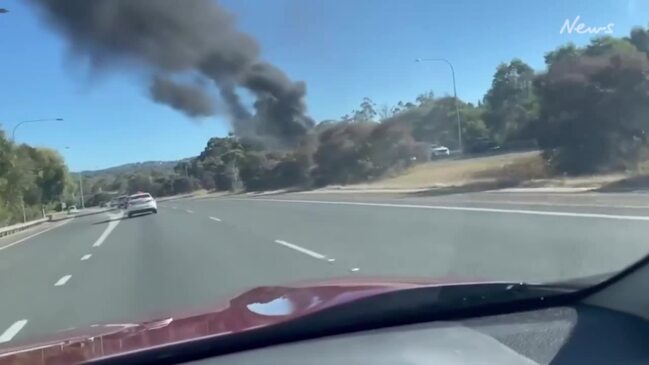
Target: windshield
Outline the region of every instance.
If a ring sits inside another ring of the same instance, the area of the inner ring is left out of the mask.
[[[141,194],[137,195],[133,195],[129,197],[129,200],[146,199],[150,198],[152,197],[148,194]]]
[[[389,0],[374,1],[98,0],[10,0],[0,2],[0,215],[0,346],[99,323],[136,323],[194,310],[213,310],[239,293],[255,288],[328,283],[437,283],[486,282],[549,283],[592,277],[605,278],[647,255],[649,202],[649,34],[647,1],[495,1]],[[278,315],[290,311],[280,294],[253,299],[253,308],[274,302]]]

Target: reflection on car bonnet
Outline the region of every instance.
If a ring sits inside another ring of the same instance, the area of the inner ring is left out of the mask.
[[[271,316],[280,316],[292,314],[295,310],[295,305],[291,301],[291,300],[283,296],[273,300],[269,302],[263,303],[259,303],[259,302],[248,304],[247,307],[250,311],[260,315]]]

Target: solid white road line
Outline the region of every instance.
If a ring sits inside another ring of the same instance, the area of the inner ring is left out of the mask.
[[[71,275],[66,275],[62,277],[53,285],[56,286],[62,286],[66,284],[67,282],[71,277]]]
[[[85,254],[87,255],[82,256],[80,260],[83,261],[87,260],[93,255],[89,254]]]
[[[66,220],[59,224],[53,226],[49,228],[31,235],[23,238],[8,245],[0,247],[0,251],[8,248],[28,240],[42,234],[54,229],[62,226],[68,223],[74,219],[75,218],[68,218],[70,219]]]
[[[618,220],[645,221],[649,221],[649,216],[618,215],[586,213],[570,212],[548,211],[523,210],[471,207],[443,206],[427,205],[405,204],[381,203],[350,202],[344,201],[323,201],[301,200],[277,199],[256,199],[229,199],[227,200],[248,201],[261,201],[291,203],[340,205],[355,206],[365,206],[376,207],[399,208],[422,209],[434,210],[457,211],[483,212],[496,213],[530,215],[587,218],[611,219]]]
[[[448,200],[444,203],[459,204],[489,204],[496,205],[500,204],[505,205],[528,205],[569,207],[590,208],[610,208],[617,209],[615,208],[624,209],[649,209],[649,205],[642,206],[636,205],[611,205],[599,204],[577,203],[550,202],[528,201],[516,201],[504,200],[500,201],[488,200]]]
[[[109,215],[109,216],[111,220],[108,224],[108,225],[104,231],[97,240],[92,246],[93,247],[97,247],[101,246],[110,233],[113,231],[120,222],[121,214],[117,214],[119,215]]]
[[[11,341],[14,336],[28,323],[28,319],[24,319],[17,321],[14,323],[8,328],[0,335],[0,343],[3,343]]]
[[[209,217],[209,219],[219,222],[222,222],[222,220],[218,218],[214,217]]]
[[[186,209],[185,211],[190,214],[193,214],[194,212],[194,211]]]
[[[276,243],[297,251],[317,259],[324,260],[328,258],[324,255],[307,249],[287,242],[282,240],[275,240],[274,242]]]

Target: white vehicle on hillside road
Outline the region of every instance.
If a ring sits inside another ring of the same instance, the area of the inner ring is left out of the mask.
[[[431,158],[448,156],[450,155],[450,151],[448,147],[444,146],[437,146],[433,145],[435,146],[431,146]]]
[[[126,215],[130,218],[135,214],[140,213],[150,212],[156,214],[157,212],[157,204],[154,198],[148,193],[137,193],[128,197],[125,208],[124,213]]]

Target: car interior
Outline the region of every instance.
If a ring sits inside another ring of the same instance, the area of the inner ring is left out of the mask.
[[[649,349],[646,345],[649,336],[649,256],[607,280],[580,290],[573,290],[567,282],[561,286],[543,285],[531,287],[527,285],[493,284],[469,291],[462,285],[408,290],[383,294],[327,309],[300,319],[247,332],[193,341],[95,361],[96,364],[184,363],[209,364],[393,364],[397,363],[420,364],[622,364],[643,364],[649,362]],[[487,299],[486,294],[500,290],[503,295]]]

